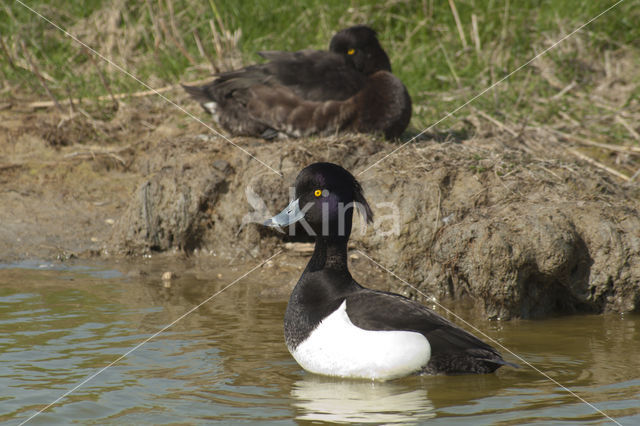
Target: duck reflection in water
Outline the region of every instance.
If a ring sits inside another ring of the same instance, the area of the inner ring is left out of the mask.
[[[425,390],[421,388],[417,389],[395,383],[381,383],[377,382],[345,380],[313,375],[308,375],[293,384],[291,394],[295,407],[299,410],[296,416],[297,420],[330,422],[337,423],[376,423],[380,424],[401,423],[413,423],[425,420],[435,417],[434,408],[427,396]]]

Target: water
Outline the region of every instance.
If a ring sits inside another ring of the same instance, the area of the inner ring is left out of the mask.
[[[264,297],[264,283],[271,272],[259,269],[91,380],[35,418],[28,424],[146,424],[232,422],[285,424],[315,422],[474,424],[607,424],[605,417],[526,365],[519,369],[503,368],[493,375],[413,377],[382,383],[325,378],[302,372],[283,344],[282,323],[286,299]],[[159,278],[163,265],[151,268],[146,275],[122,273],[119,266],[34,264],[0,265],[0,421],[17,425],[219,290],[252,266],[221,270],[223,275],[199,276],[186,271],[166,287]],[[599,316],[577,316],[538,321],[489,322],[471,318],[484,331],[552,377],[623,424],[640,425],[640,316]]]

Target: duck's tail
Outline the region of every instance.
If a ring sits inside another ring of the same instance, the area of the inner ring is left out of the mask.
[[[190,86],[183,84],[181,84],[184,90],[192,97],[199,102],[202,103],[210,102],[213,99],[207,89],[208,85],[198,86]]]
[[[521,368],[521,366],[515,363],[509,362],[501,358],[497,359],[482,359],[483,361],[494,364],[498,366],[497,368],[504,366],[509,366],[515,368]]]

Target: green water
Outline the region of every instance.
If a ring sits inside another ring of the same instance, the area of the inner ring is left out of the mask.
[[[148,424],[225,422],[268,423],[346,422],[464,424],[602,424],[609,420],[528,366],[519,369],[503,368],[493,375],[413,377],[384,383],[330,379],[304,373],[291,358],[283,343],[282,319],[287,299],[266,297],[261,290],[270,272],[260,268],[80,387],[35,418],[28,424]],[[184,273],[165,286],[160,279],[162,264],[143,274],[130,274],[117,266],[30,264],[0,266],[0,422],[17,425],[241,275],[253,264],[224,269],[222,276]],[[640,316],[599,316],[576,316],[539,321],[489,322],[471,318],[477,326],[544,372],[623,424],[640,425]]]

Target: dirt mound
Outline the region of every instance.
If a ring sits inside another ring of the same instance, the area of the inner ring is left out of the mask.
[[[323,160],[338,163],[358,175],[377,220],[362,233],[357,219],[352,244],[429,295],[459,303],[471,300],[480,313],[492,318],[533,317],[579,312],[638,312],[640,304],[640,188],[631,180],[625,184],[612,173],[577,161],[565,139],[542,128],[522,127],[518,132],[498,126],[488,127],[473,114],[468,117],[475,135],[460,137],[463,133],[435,134],[409,144],[370,169],[366,168],[401,145],[374,137],[347,135],[330,138],[268,142],[237,138],[232,141],[279,172],[281,176],[221,138],[199,135],[201,128],[188,118],[175,118],[175,112],[146,98],[121,106],[103,121],[76,114],[60,118],[59,113],[1,111],[0,138],[0,261],[77,256],[131,256],[161,253],[214,255],[224,259],[261,261],[294,239],[255,223],[282,209],[289,201],[289,191],[300,168],[310,163]],[[283,289],[295,281],[306,256],[282,259]],[[385,273],[383,288],[420,298],[419,294]],[[363,258],[353,262],[358,276],[380,270]]]
[[[416,212],[403,222],[404,229],[396,247],[390,248],[384,240],[372,236],[376,248],[388,258],[387,265],[396,264],[402,276],[422,285],[429,293],[457,298],[467,295],[483,300],[486,315],[493,318],[538,317],[560,313],[617,311],[624,312],[638,309],[640,266],[628,260],[640,256],[640,216],[631,195],[637,200],[637,192],[619,188],[605,176],[587,169],[574,170],[562,161],[539,161],[516,151],[492,152],[466,146],[417,146],[414,150],[424,158],[425,171],[416,172],[415,178],[396,186],[394,193],[407,200],[401,211]],[[394,169],[411,160],[409,152],[388,170],[376,170],[371,176],[374,181],[394,180]]]
[[[443,298],[483,300],[484,314],[491,318],[534,317],[573,312],[637,311],[640,304],[640,215],[637,208],[638,190],[633,187],[622,187],[602,172],[562,160],[540,160],[517,148],[518,141],[495,138],[470,140],[463,143],[423,141],[409,145],[359,177],[377,218],[365,234],[355,231],[353,239],[356,246],[428,294]],[[198,250],[227,257],[266,257],[291,238],[249,222],[255,198],[264,203],[263,212],[253,212],[256,221],[280,210],[289,200],[289,187],[302,167],[314,161],[335,161],[356,174],[399,145],[358,135],[337,138],[274,142],[242,141],[257,157],[283,173],[283,178],[224,142],[201,137],[166,139],[147,149],[136,164],[148,176],[136,192],[129,207],[116,225],[109,249],[130,255],[173,249]],[[407,293],[407,287],[397,280],[391,289]]]

